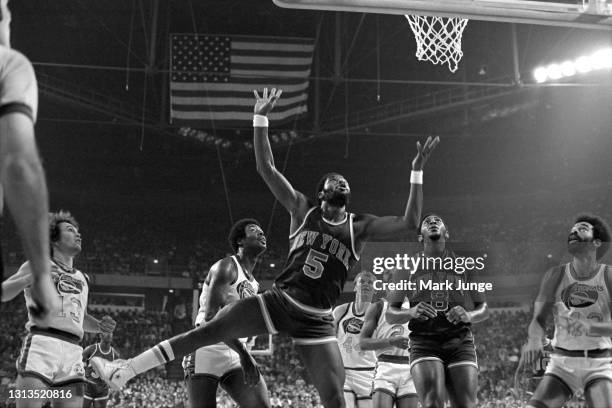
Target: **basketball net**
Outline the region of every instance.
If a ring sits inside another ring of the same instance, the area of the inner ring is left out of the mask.
[[[417,44],[416,53],[416,57],[421,61],[429,61],[435,64],[444,65],[446,63],[450,71],[454,73],[458,69],[458,64],[463,55],[461,48],[462,34],[467,24],[468,19],[432,16],[406,15],[410,26],[415,36]]]

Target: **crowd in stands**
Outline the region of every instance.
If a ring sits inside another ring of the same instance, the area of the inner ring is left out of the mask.
[[[440,199],[433,198],[425,203],[425,211],[433,209],[448,219],[452,242],[475,242],[484,250],[490,249],[497,243],[506,243],[495,255],[504,269],[500,272],[511,274],[531,273],[541,267],[544,257],[559,259],[563,254],[565,238],[573,216],[580,212],[591,211],[612,221],[612,211],[602,204],[608,201],[608,189],[595,187],[586,191],[563,194],[543,192],[504,198],[497,195]],[[119,217],[111,210],[94,212],[76,208],[71,210],[80,222],[83,236],[83,251],[76,259],[76,266],[87,273],[172,275],[194,278],[206,273],[214,261],[228,254],[229,248],[226,239],[228,225],[222,224],[196,224],[183,219],[166,219],[163,225],[159,221],[160,215],[143,215],[134,211]],[[281,271],[287,249],[288,217],[277,216],[267,232],[269,245],[256,270],[258,279],[271,279]],[[8,239],[6,251],[6,263],[17,266],[24,260],[18,239]],[[15,234],[9,224],[4,234]],[[575,200],[575,194],[581,194],[581,200]],[[502,199],[504,206],[498,205]]]

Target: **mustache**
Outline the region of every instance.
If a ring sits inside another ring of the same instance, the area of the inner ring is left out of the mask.
[[[572,240],[576,240],[580,242],[586,242],[586,241],[582,239],[576,234],[573,233],[568,236],[568,242]]]

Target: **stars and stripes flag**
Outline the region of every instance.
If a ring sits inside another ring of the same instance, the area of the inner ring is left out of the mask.
[[[314,39],[295,38],[189,34],[171,34],[171,57],[170,106],[172,123],[192,126],[214,121],[215,126],[251,126],[255,100],[253,90],[261,90],[265,87],[283,89],[283,94],[268,117],[275,123],[290,120],[307,111],[308,86],[314,47]]]

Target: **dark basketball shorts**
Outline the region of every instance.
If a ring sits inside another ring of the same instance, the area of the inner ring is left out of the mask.
[[[478,368],[476,352],[475,351],[474,338],[470,330],[466,329],[449,337],[435,336],[428,336],[416,335],[410,332],[410,365],[411,369],[415,364],[426,361],[440,361],[447,368],[469,365]]]
[[[305,305],[294,299],[281,290],[274,286],[272,288],[257,296],[267,328],[269,333],[274,334],[281,332],[286,333],[293,338],[294,343],[298,345],[312,345],[338,342],[336,340],[331,310],[324,310],[318,309]]]
[[[109,396],[109,387],[104,383],[100,383],[96,381],[87,381],[85,387],[84,398],[90,400],[96,400],[107,399]]]

